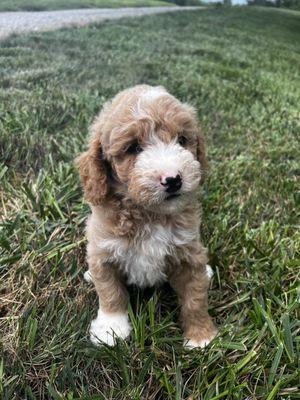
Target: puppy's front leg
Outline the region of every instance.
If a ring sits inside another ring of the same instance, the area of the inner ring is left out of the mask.
[[[185,341],[185,346],[189,348],[200,347],[205,347],[215,336],[217,331],[208,312],[207,293],[212,272],[211,268],[207,265],[199,263],[192,265],[185,263],[180,268],[173,271],[169,278],[171,286],[172,286],[178,295],[181,306],[181,320],[183,327],[186,340]]]
[[[90,339],[95,344],[100,344],[103,342],[111,346],[115,345],[117,336],[125,340],[128,337],[131,331],[131,326],[128,320],[127,305],[128,307],[128,293],[121,276],[115,265],[107,263],[102,264],[97,261],[93,261],[89,260],[89,267],[96,290],[99,297],[99,308],[97,318],[92,321],[90,331]]]

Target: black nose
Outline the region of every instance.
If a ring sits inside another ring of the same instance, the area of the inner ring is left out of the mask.
[[[168,177],[164,180],[167,182],[163,185],[166,187],[166,191],[169,193],[174,193],[178,191],[181,188],[182,184],[182,180],[180,175],[178,174],[177,173],[176,177]]]

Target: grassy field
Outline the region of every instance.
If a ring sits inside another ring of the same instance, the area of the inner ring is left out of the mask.
[[[57,10],[65,9],[88,8],[105,8],[128,7],[135,7],[158,6],[166,6],[164,5],[172,6],[172,4],[164,1],[156,0],[1,0],[0,5],[0,11],[34,11]]]
[[[162,399],[211,399],[299,399],[299,257],[299,183],[300,81],[300,13],[275,10],[239,8],[185,12],[109,22],[97,26],[12,37],[1,43],[0,116],[0,170],[1,222],[0,337],[3,360],[0,364],[0,397],[6,400],[33,399]],[[182,347],[182,333],[177,323],[178,310],[175,296],[168,287],[142,292],[132,289],[130,314],[134,329],[132,339],[113,348],[95,348],[89,343],[87,333],[90,321],[96,315],[97,301],[94,289],[83,281],[83,273],[86,269],[85,256],[84,222],[88,212],[72,161],[83,149],[90,123],[105,101],[121,89],[142,82],[164,85],[179,98],[196,105],[207,142],[211,169],[209,180],[198,194],[203,208],[202,237],[210,252],[210,262],[215,272],[210,293],[210,312],[219,327],[220,334],[208,349],[186,352]]]

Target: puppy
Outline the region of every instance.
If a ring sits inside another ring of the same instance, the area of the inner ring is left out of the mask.
[[[121,92],[111,101],[106,103],[92,126],[88,150],[77,158],[77,163],[86,199],[89,203],[92,211],[87,223],[87,258],[89,269],[85,276],[93,281],[99,298],[99,308],[97,318],[91,322],[90,334],[92,343],[114,345],[117,337],[125,339],[130,335],[131,329],[127,314],[128,300],[127,284],[142,287],[158,285],[167,280],[178,295],[181,307],[181,320],[185,337],[184,342],[187,347],[204,347],[215,337],[216,330],[207,310],[207,292],[212,272],[207,263],[207,252],[199,240],[199,208],[197,198],[197,188],[204,179],[207,167],[204,143],[197,126],[196,112],[191,106],[182,103],[161,87],[139,85]]]

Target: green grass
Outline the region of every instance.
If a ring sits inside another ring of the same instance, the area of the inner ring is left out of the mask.
[[[172,3],[167,2],[159,0],[1,0],[0,5],[0,11],[34,11],[57,10],[65,9],[88,8],[105,8],[128,7],[167,6],[165,5],[172,6]]]
[[[0,116],[0,149],[1,243],[0,326],[3,361],[0,365],[0,395],[5,399],[173,399],[299,399],[299,219],[300,45],[300,13],[290,13],[273,10],[239,8],[178,13],[109,22],[96,26],[11,37],[1,44]],[[94,289],[83,281],[83,273],[86,269],[85,256],[84,222],[88,212],[73,165],[73,158],[83,150],[89,125],[105,101],[121,89],[142,82],[164,85],[179,98],[196,105],[207,142],[211,169],[209,180],[198,194],[203,208],[202,238],[210,251],[210,262],[215,272],[210,294],[210,312],[220,329],[219,336],[208,349],[185,352],[182,347],[182,333],[177,323],[178,309],[175,295],[166,287],[151,291],[132,290],[130,315],[135,329],[131,340],[112,349],[92,347],[87,338],[88,327],[97,310],[97,299]]]

